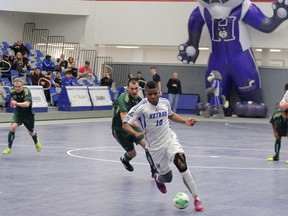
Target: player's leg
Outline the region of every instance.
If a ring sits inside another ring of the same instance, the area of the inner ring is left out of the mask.
[[[191,173],[187,166],[186,159],[184,152],[179,152],[181,153],[176,153],[174,157],[174,163],[177,168],[182,176],[183,181],[186,186],[193,196],[194,198],[195,211],[200,211],[204,209],[204,206],[202,205],[198,195],[197,189],[194,177]]]
[[[275,140],[274,148],[275,154],[273,157],[267,158],[268,161],[279,161],[279,157],[281,145],[281,136],[280,138]]]
[[[144,139],[141,139],[139,143],[140,143],[140,144],[143,148],[145,151],[145,155],[148,162],[149,163],[152,175],[151,175],[153,179],[154,177],[154,176],[157,172],[158,174],[158,172],[155,165],[151,155],[146,145],[146,143]]]
[[[120,157],[120,160],[124,166],[126,170],[130,171],[131,173],[134,169],[134,168],[130,163],[131,160],[135,157],[137,153],[135,149],[134,144],[129,138],[129,135],[123,131],[119,131],[114,129],[113,128],[112,133],[114,137],[117,141],[125,150],[126,151],[123,156]]]
[[[24,125],[27,129],[34,142],[36,150],[39,152],[41,151],[42,147],[40,142],[37,136],[37,134],[35,130],[34,129],[35,122],[34,115],[28,115],[30,116],[26,116],[25,120],[23,122]]]
[[[11,148],[12,149],[13,142],[15,138],[15,133],[18,126],[19,126],[18,123],[14,122],[12,122],[9,133],[8,134],[8,147],[1,153],[6,154],[11,154],[12,152]]]

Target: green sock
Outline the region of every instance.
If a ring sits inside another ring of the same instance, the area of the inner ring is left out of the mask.
[[[124,159],[127,163],[128,162],[131,160],[132,160],[132,158],[128,156],[127,151],[124,155]]]
[[[150,166],[151,170],[152,172],[152,170],[156,170],[156,168],[152,158],[148,150],[147,152],[146,150],[145,155],[146,153],[146,158]]]
[[[8,136],[8,146],[11,150],[12,146],[15,136],[15,132],[9,131]]]
[[[37,135],[37,134],[36,132],[34,136],[32,136],[32,138],[33,140],[35,144],[36,144],[38,140]]]
[[[281,139],[277,140],[275,140],[275,151],[276,155],[275,156],[279,157],[280,150],[281,146]]]

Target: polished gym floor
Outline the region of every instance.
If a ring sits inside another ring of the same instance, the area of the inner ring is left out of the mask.
[[[172,128],[177,134],[186,153],[188,165],[196,180],[199,194],[206,209],[202,212],[195,212],[192,203],[184,210],[178,210],[173,206],[172,199],[173,195],[178,192],[185,192],[191,196],[183,183],[180,175],[172,164],[174,177],[173,181],[167,185],[168,194],[161,194],[156,187],[155,182],[151,177],[150,170],[143,150],[140,146],[136,147],[138,154],[132,162],[135,169],[132,173],[125,170],[119,159],[124,152],[120,145],[116,143],[111,133],[111,119],[104,118],[85,120],[37,121],[36,130],[43,147],[41,154],[37,152],[24,126],[18,128],[11,155],[0,155],[0,216],[124,216],[128,215],[155,216],[184,216],[188,215],[219,216],[286,216],[288,211],[288,166],[285,162],[288,158],[287,138],[283,139],[279,162],[267,162],[266,158],[274,155],[274,140],[272,130],[268,119],[261,120],[229,118],[223,120],[201,119],[199,123],[192,128],[175,123],[171,123]],[[5,149],[9,124],[4,122],[0,127],[0,145],[1,151]]]

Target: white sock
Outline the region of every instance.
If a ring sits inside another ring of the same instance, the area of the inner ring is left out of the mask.
[[[181,173],[183,181],[186,186],[192,194],[193,196],[193,198],[195,198],[199,199],[198,196],[196,185],[194,178],[189,169],[185,170],[187,171]]]

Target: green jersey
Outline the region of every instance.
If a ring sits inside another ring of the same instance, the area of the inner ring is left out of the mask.
[[[117,99],[114,104],[114,114],[112,122],[112,129],[120,130],[124,130],[122,128],[122,122],[120,114],[121,112],[125,112],[126,111],[128,113],[130,109],[141,101],[143,99],[139,96],[136,96],[134,99],[132,96],[131,97],[127,91],[125,92],[123,92]]]
[[[288,119],[284,119],[282,116],[282,111],[279,109],[277,109],[273,114],[270,120],[270,123],[274,125],[276,129],[279,134],[284,136],[285,135],[287,134],[288,130]]]
[[[17,106],[15,109],[14,113],[18,115],[24,116],[26,115],[33,114],[32,107],[32,98],[30,90],[26,87],[25,87],[22,89],[24,90],[19,93],[16,92],[15,89],[12,89],[10,95],[11,93],[11,96],[15,101],[20,102],[30,101],[30,103],[29,107],[21,107]]]

